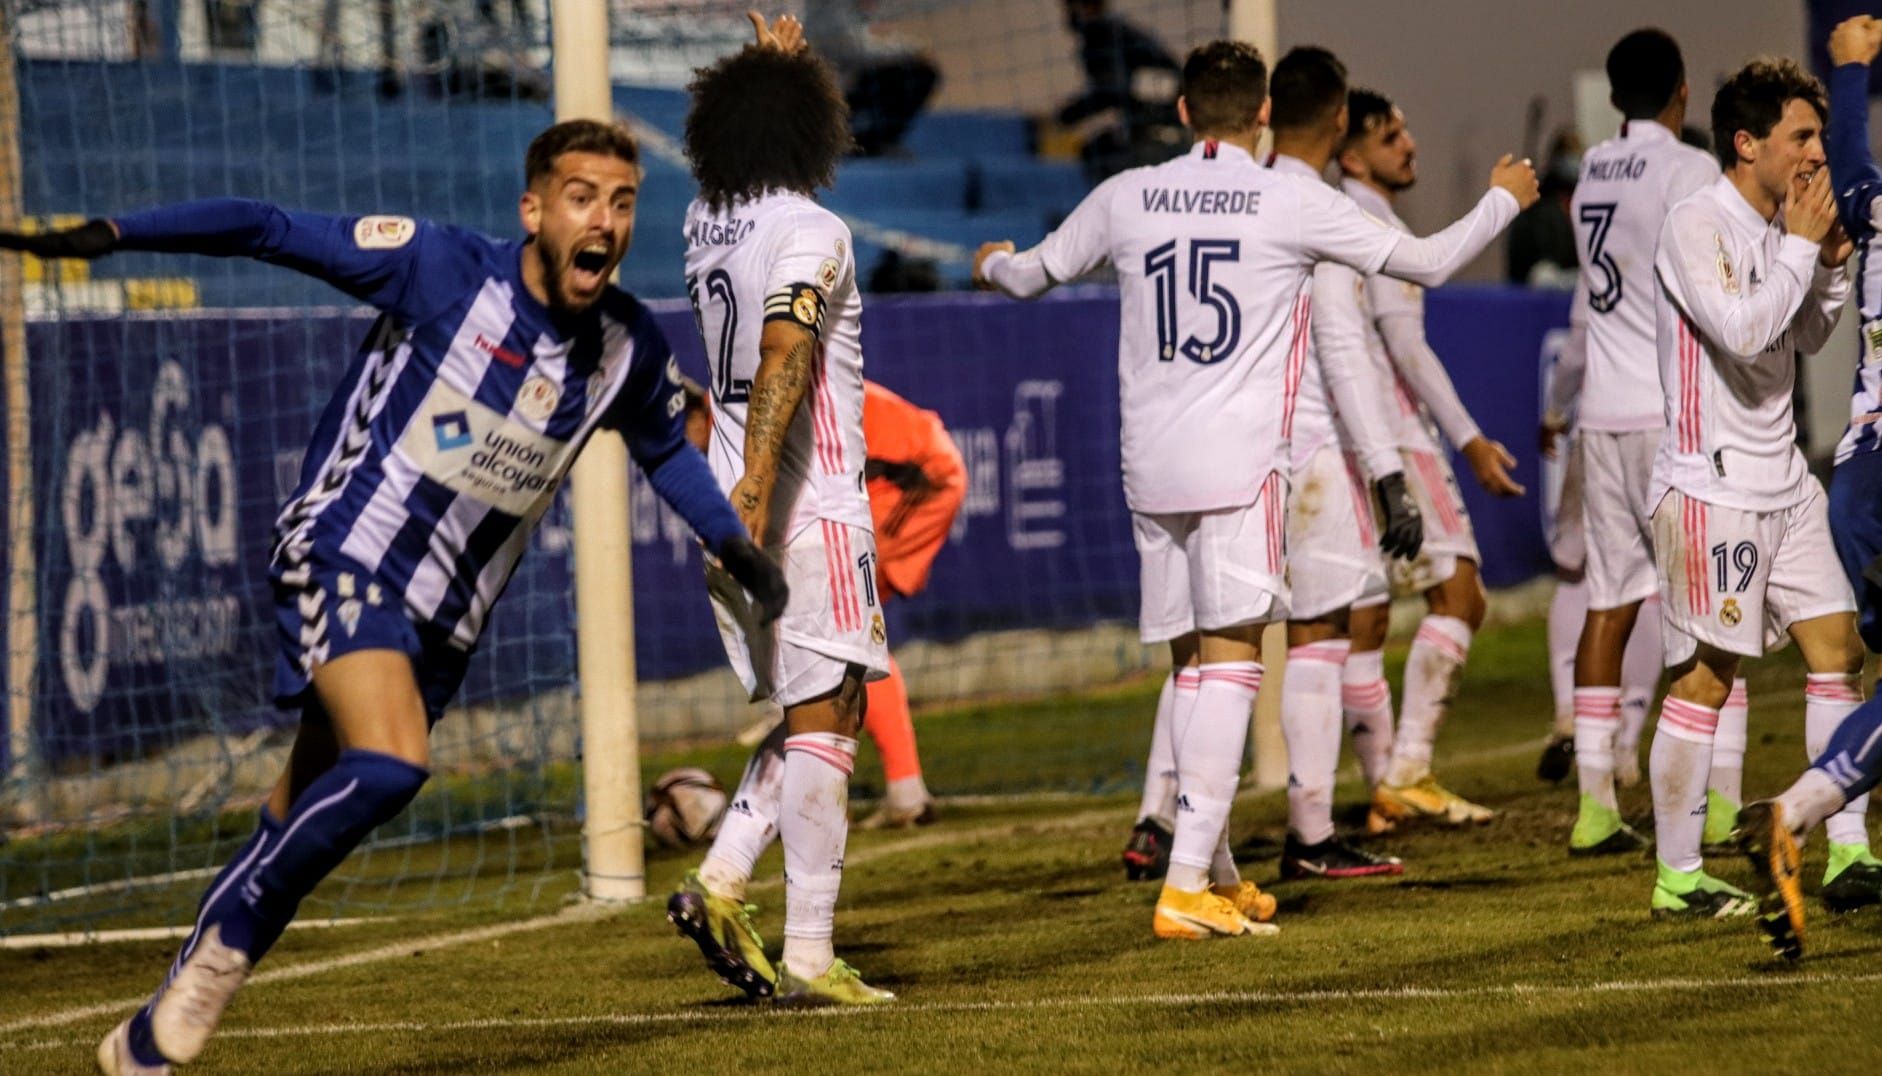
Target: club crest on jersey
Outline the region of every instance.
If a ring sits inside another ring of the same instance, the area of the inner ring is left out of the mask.
[[[338,617],[348,637],[353,636],[356,632],[362,609],[361,602],[355,598],[349,598],[341,603],[338,608]]]
[[[519,391],[516,400],[516,411],[522,416],[533,421],[546,421],[555,411],[560,398],[560,389],[552,379],[538,375],[526,380]]]
[[[792,302],[792,314],[799,322],[806,325],[815,325],[820,319],[820,298],[811,288],[803,288]]]
[[[416,222],[410,217],[374,215],[362,217],[355,224],[353,234],[355,246],[362,250],[389,250],[401,248],[410,242],[416,232]]]
[[[438,415],[433,418],[433,428],[437,446],[440,451],[450,451],[470,445],[473,440],[467,413],[461,410]]]
[[[836,259],[832,258],[823,260],[817,274],[817,283],[826,291],[834,288],[839,277],[840,267]]]
[[[878,613],[872,617],[870,632],[870,640],[873,645],[881,646],[886,644],[886,629],[883,617]]]
[[[1738,294],[1739,284],[1733,266],[1720,235],[1715,232],[1715,241],[1717,253],[1717,270],[1721,286],[1727,294]]]
[[[1735,598],[1728,597],[1723,602],[1718,613],[1721,623],[1728,627],[1736,627],[1742,622],[1742,612]]]

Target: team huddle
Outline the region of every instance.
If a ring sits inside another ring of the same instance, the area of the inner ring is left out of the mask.
[[[920,589],[959,495],[920,502],[958,479],[959,457],[865,435],[866,396],[921,431],[940,422],[865,383],[855,248],[847,226],[814,199],[849,146],[845,99],[793,20],[752,17],[758,41],[696,73],[684,142],[700,192],[685,216],[686,278],[711,382],[691,387],[644,307],[608,282],[631,241],[641,172],[635,142],[621,127],[583,120],[556,124],[530,144],[519,211],[527,238],[506,242],[407,217],[329,217],[231,199],[186,203],[35,235],[0,233],[0,246],[58,259],[140,250],[251,257],[317,276],[382,311],[322,415],[277,528],[270,571],[280,643],[274,697],[301,719],[291,757],[251,836],[205,890],[194,929],[153,997],[98,1046],[105,1073],[162,1073],[198,1058],[236,993],[317,884],[428,780],[427,734],[456,691],[489,612],[583,443],[600,428],[621,432],[636,463],[709,552],[706,586],[731,665],[752,698],[777,704],[784,722],[756,751],[714,845],[668,901],[668,916],[728,985],[782,1005],[877,1005],[895,1000],[836,955],[832,941],[848,830],[848,783],[866,710],[907,705],[889,655],[883,600]],[[1241,876],[1227,841],[1269,624],[1286,624],[1282,715],[1290,772],[1283,876],[1345,878],[1402,873],[1405,865],[1337,832],[1332,803],[1344,732],[1371,787],[1368,834],[1424,820],[1475,826],[1494,815],[1437,780],[1433,750],[1485,611],[1479,552],[1444,445],[1455,445],[1487,493],[1518,496],[1509,451],[1480,432],[1425,336],[1422,294],[1471,262],[1540,194],[1534,169],[1505,155],[1473,209],[1431,236],[1412,235],[1393,203],[1416,179],[1415,143],[1403,112],[1322,48],[1294,48],[1271,70],[1251,45],[1219,40],[1190,52],[1178,107],[1196,142],[1185,156],[1109,178],[1036,248],[989,242],[975,256],[976,283],[1027,299],[1109,264],[1119,281],[1122,480],[1141,563],[1142,640],[1169,646],[1141,809],[1123,858],[1132,878],[1162,878],[1151,927],[1163,939],[1278,934],[1275,898]],[[1820,349],[1850,294],[1847,259],[1878,244],[1882,181],[1865,136],[1868,66],[1882,47],[1882,22],[1859,18],[1837,28],[1831,93],[1789,60],[1749,63],[1722,86],[1711,110],[1717,160],[1678,142],[1688,92],[1678,46],[1655,29],[1628,34],[1607,61],[1622,134],[1588,153],[1573,209],[1584,258],[1571,338],[1544,430],[1575,437],[1587,595],[1571,699],[1541,769],[1580,772],[1572,855],[1638,851],[1646,842],[1620,819],[1623,650],[1653,629],[1670,682],[1649,756],[1658,854],[1654,915],[1756,917],[1780,953],[1802,952],[1797,840],[1823,822],[1833,845],[1825,902],[1844,908],[1882,901],[1882,865],[1867,850],[1864,795],[1882,773],[1882,704],[1862,702],[1863,641],[1882,646],[1881,287],[1860,280],[1864,348],[1852,420],[1828,499],[1792,442],[1796,354]],[[1810,769],[1777,799],[1743,805],[1724,740],[1739,665],[1791,637],[1804,653]],[[782,845],[786,885],[782,952],[768,954],[745,898],[755,863],[774,838]],[[1394,592],[1425,599],[1396,715],[1384,673],[1385,614]],[[1706,840],[1733,842],[1757,864],[1762,894],[1740,892],[1703,871]],[[918,768],[890,772],[907,820],[928,810]],[[491,474],[477,445],[513,445],[514,474]],[[912,493],[886,511],[870,491]]]

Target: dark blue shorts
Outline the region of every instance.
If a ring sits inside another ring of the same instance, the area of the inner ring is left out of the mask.
[[[463,681],[470,653],[451,644],[446,633],[415,623],[406,615],[400,595],[374,581],[371,575],[349,558],[317,553],[306,561],[305,575],[286,582],[277,571],[272,578],[279,647],[274,682],[274,702],[282,709],[300,709],[312,701],[311,674],[316,666],[356,651],[374,649],[395,650],[409,655],[430,722],[435,724]]]
[[[1834,468],[1829,491],[1829,517],[1834,546],[1857,599],[1860,634],[1871,652],[1882,653],[1882,586],[1865,578],[1865,570],[1882,555],[1882,452],[1867,452],[1851,458]]]

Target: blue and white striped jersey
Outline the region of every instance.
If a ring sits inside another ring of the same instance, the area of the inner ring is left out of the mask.
[[[621,430],[636,461],[651,473],[678,456],[709,486],[704,463],[684,441],[678,369],[649,313],[632,297],[613,287],[580,316],[553,312],[532,297],[520,277],[524,244],[401,217],[333,217],[287,211],[253,202],[222,200],[136,214],[117,221],[125,247],[251,256],[313,274],[383,311],[317,423],[296,487],[277,518],[270,576],[285,586],[303,585],[311,566],[335,555],[360,565],[419,624],[447,634],[453,645],[469,650],[580,448],[599,425]],[[715,491],[717,505],[687,514],[712,545],[743,530]]]
[[[1869,67],[1861,63],[1838,66],[1830,78],[1830,117],[1827,127],[1827,153],[1842,223],[1856,246],[1856,260],[1854,298],[1860,320],[1859,353],[1850,408],[1850,423],[1836,450],[1835,462],[1839,464],[1857,454],[1872,452],[1882,445],[1882,340],[1882,200],[1882,173],[1871,154],[1868,135],[1868,101]]]

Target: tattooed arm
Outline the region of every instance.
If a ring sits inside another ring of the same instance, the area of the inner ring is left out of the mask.
[[[767,320],[760,340],[760,363],[749,395],[744,452],[745,473],[731,492],[730,502],[754,539],[761,545],[766,541],[773,487],[784,440],[810,383],[817,337],[813,330],[789,319]]]

